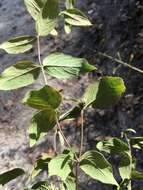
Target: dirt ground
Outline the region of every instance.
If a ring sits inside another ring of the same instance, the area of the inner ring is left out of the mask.
[[[95,148],[97,139],[112,136],[120,136],[121,132],[128,128],[134,128],[140,136],[143,135],[143,75],[124,67],[118,67],[117,63],[99,55],[96,51],[105,52],[114,57],[120,54],[122,60],[131,64],[143,70],[143,2],[135,0],[78,0],[77,4],[91,19],[93,26],[89,28],[79,28],[73,29],[72,34],[66,36],[60,28],[61,37],[48,37],[42,41],[42,55],[44,56],[50,52],[61,51],[80,57],[84,57],[99,68],[98,73],[94,73],[87,75],[68,81],[61,82],[49,77],[49,85],[53,85],[59,89],[64,89],[65,98],[77,97],[81,95],[83,90],[90,80],[94,79],[102,75],[115,75],[123,77],[127,86],[127,90],[125,95],[117,106],[112,109],[104,111],[89,109],[86,114],[85,135],[85,149]],[[31,86],[20,90],[5,92],[0,91],[0,171],[5,171],[14,167],[22,167],[28,171],[31,167],[31,163],[35,157],[39,154],[39,150],[35,150],[30,153],[28,147],[27,126],[32,114],[31,110],[21,104],[20,102],[26,91],[32,88],[40,87],[42,84],[42,78]],[[23,1],[19,0],[0,0],[0,43],[14,36],[29,34],[34,34],[34,25],[32,20],[25,8]],[[0,50],[0,72],[20,59],[27,58],[37,61],[36,50],[31,51],[33,52],[18,56],[8,55],[4,52]],[[93,189],[104,190],[110,190],[114,188],[86,179],[81,175],[81,190]],[[26,183],[25,180],[20,178],[19,183],[11,183],[7,190],[20,190],[22,187],[22,183]],[[78,135],[74,137],[69,134],[77,130],[72,126],[66,132],[72,142]],[[133,190],[142,190],[142,182],[133,182]],[[143,169],[142,153],[138,153],[138,168]],[[43,148],[50,147],[52,143],[52,136],[49,135]],[[64,104],[62,110],[67,109],[68,105]]]

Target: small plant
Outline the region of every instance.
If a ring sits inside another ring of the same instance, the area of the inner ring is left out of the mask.
[[[36,81],[41,73],[43,77],[43,87],[40,89],[35,89],[27,93],[23,100],[23,103],[28,106],[35,109],[35,112],[33,116],[28,130],[31,147],[36,145],[37,141],[41,140],[49,131],[55,129],[56,133],[53,133],[53,136],[58,135],[62,146],[67,148],[65,148],[62,153],[55,149],[52,155],[46,154],[42,154],[40,158],[35,162],[30,175],[30,181],[28,187],[25,187],[25,190],[55,190],[57,187],[61,190],[79,190],[79,172],[81,170],[90,177],[103,183],[113,185],[117,189],[131,189],[131,180],[133,177],[138,178],[142,178],[143,174],[136,171],[134,166],[131,148],[141,148],[143,140],[141,137],[137,138],[128,138],[127,133],[128,131],[124,132],[125,142],[117,138],[113,138],[108,141],[99,142],[97,145],[97,149],[83,152],[84,130],[84,112],[91,106],[96,109],[105,109],[115,105],[118,102],[125,91],[125,86],[121,77],[105,76],[96,81],[93,81],[87,88],[82,97],[75,101],[75,106],[63,114],[60,113],[59,108],[63,100],[61,93],[53,87],[49,86],[46,76],[47,74],[58,79],[68,79],[89,72],[95,71],[98,69],[89,63],[85,58],[78,58],[59,52],[50,54],[42,60],[41,57],[41,53],[40,38],[49,35],[58,35],[57,28],[59,18],[63,18],[65,32],[70,33],[72,26],[90,26],[91,23],[85,14],[75,7],[75,0],[67,0],[63,1],[55,0],[25,0],[25,4],[29,13],[30,13],[35,22],[36,36],[21,36],[13,38],[1,44],[0,48],[11,54],[18,54],[27,52],[33,47],[35,42],[37,42],[38,64],[28,60],[22,60],[5,70],[0,77],[0,90],[12,90],[30,85]],[[79,150],[74,150],[73,145],[70,144],[62,130],[60,123],[61,121],[75,119],[81,116],[81,132]],[[122,182],[116,180],[114,176],[112,166],[101,152],[105,152],[107,154],[117,154],[122,156],[119,168],[119,172],[122,179]],[[23,169],[15,168],[0,175],[0,183],[2,186],[21,175],[27,175]],[[43,171],[47,172],[48,177],[57,176],[58,185],[53,185],[53,181],[40,181],[33,185],[33,180]],[[60,3],[65,3],[65,10],[60,10]]]

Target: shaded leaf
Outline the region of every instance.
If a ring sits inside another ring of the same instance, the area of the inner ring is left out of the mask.
[[[62,100],[62,98],[59,92],[55,89],[49,86],[44,86],[44,87],[38,90],[33,90],[29,92],[28,93],[23,100],[23,104],[24,103],[28,105],[33,108],[40,109],[45,109],[51,107],[55,109],[58,108]]]
[[[12,66],[6,69],[0,76],[0,90],[11,90],[16,89],[22,87],[24,87],[31,84],[35,82],[35,80],[39,77],[40,71],[40,67],[39,67],[31,62],[29,61],[20,61],[18,62]]]
[[[63,79],[67,79],[72,77],[77,76],[81,73],[84,72],[89,72],[97,69],[93,66],[88,63],[86,59],[80,58],[76,58],[69,55],[68,55],[61,53],[54,53],[46,57],[43,61],[44,68],[48,74],[57,78]]]
[[[119,77],[114,77],[106,76],[108,77],[103,77],[100,81],[98,89],[98,91],[95,102],[93,103],[93,107],[96,108],[103,109],[110,108],[110,107],[115,105],[118,102],[125,91],[125,87],[123,79]]]
[[[81,114],[81,112],[83,108],[83,106],[79,104],[79,105],[76,106],[72,108],[68,111],[60,116],[59,120],[61,121],[66,120],[74,119],[80,116]]]
[[[137,171],[133,170],[131,174],[132,179],[141,180],[143,180],[143,172],[141,171]]]
[[[43,19],[48,19],[46,18],[50,19],[54,19],[57,18],[57,17],[59,13],[59,0],[47,0],[44,6],[42,11],[42,15]]]
[[[33,116],[32,121],[29,128],[30,145],[31,146],[35,145],[36,142],[46,135],[49,130],[53,129],[54,125],[55,126],[57,119],[57,114],[55,110],[51,107],[51,109],[49,106],[49,108],[38,112]]]
[[[90,26],[92,25],[87,16],[82,12],[78,9],[74,8],[70,9],[65,10],[67,11],[63,11],[62,10],[61,15],[63,15],[65,19],[65,22],[71,25],[76,26]]]
[[[4,185],[11,181],[24,174],[25,173],[24,170],[23,170],[19,168],[14,168],[16,169],[13,169],[4,173],[0,174],[0,184],[3,185]]]
[[[88,175],[92,178],[93,178],[103,183],[110,184],[118,186],[118,184],[115,179],[113,175],[113,173],[112,168],[110,164],[101,153],[98,152],[93,150],[94,151],[89,151],[82,155],[80,164],[80,168]]]
[[[36,38],[32,36],[18,36],[20,37],[16,37],[11,39],[6,42],[5,42],[0,45],[0,49],[2,49],[6,51],[7,53],[11,54],[15,54],[24,53],[30,50],[33,46],[33,44],[36,40]]]
[[[50,160],[50,158],[44,158],[46,159],[41,158],[37,160],[33,167],[31,176],[32,178],[32,179],[39,175],[42,171],[48,171],[48,164]],[[36,187],[31,187],[34,188]]]

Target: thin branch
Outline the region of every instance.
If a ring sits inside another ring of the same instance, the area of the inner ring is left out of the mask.
[[[136,71],[141,73],[142,74],[143,74],[143,70],[142,70],[127,63],[119,59],[113,57],[105,53],[104,53],[97,51],[96,51],[98,54],[111,60],[123,65],[124,66]]]
[[[80,143],[79,156],[79,161],[82,154],[83,147],[84,135],[84,112],[82,109],[81,114],[81,136]]]
[[[72,148],[70,144],[67,139],[62,130],[59,122],[57,118],[57,127],[65,142],[65,144],[69,147],[67,148]],[[78,162],[79,162],[79,159],[76,153],[75,156],[75,161]]]
[[[41,53],[40,42],[40,38],[41,37],[37,36],[37,43],[38,53],[38,57],[39,63],[41,67],[43,78],[46,85],[48,85],[48,83],[45,73],[41,59]]]
[[[63,132],[60,125],[59,121],[57,119],[57,127],[63,138],[68,147],[71,148],[71,146],[68,141]]]

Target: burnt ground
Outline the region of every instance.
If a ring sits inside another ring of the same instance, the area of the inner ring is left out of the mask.
[[[134,128],[139,136],[143,135],[143,95],[143,78],[142,74],[136,72],[124,67],[120,66],[116,63],[98,54],[96,50],[104,52],[116,58],[117,53],[121,55],[122,60],[142,69],[143,53],[143,2],[135,0],[86,0],[82,1],[78,0],[78,5],[82,10],[88,14],[93,24],[91,28],[79,28],[73,29],[72,34],[66,35],[60,30],[61,36],[55,38],[49,37],[42,41],[42,52],[43,56],[50,52],[61,51],[77,56],[85,57],[99,68],[98,73],[94,73],[68,81],[61,82],[49,77],[49,84],[53,85],[59,89],[64,89],[65,98],[78,97],[90,80],[97,78],[101,75],[115,75],[124,77],[127,89],[126,93],[118,105],[111,109],[104,111],[89,109],[85,115],[85,149],[95,148],[97,140],[106,138],[112,136],[120,136],[121,132],[128,128]],[[28,139],[26,130],[33,111],[19,103],[27,90],[38,87],[42,85],[42,78],[32,86],[19,90],[8,92],[0,92],[0,171],[4,171],[14,167],[22,167],[28,171],[31,167],[31,163],[39,155],[39,150],[29,151],[28,144]],[[18,0],[13,1],[5,0],[0,0],[0,43],[8,39],[8,38],[22,34],[34,34],[34,25],[30,17],[26,11],[22,1]],[[27,57],[31,59],[37,60],[36,51],[33,50],[30,54],[17,56],[9,55],[2,51],[0,53],[0,71],[12,64],[17,60]],[[101,184],[95,181],[87,180],[81,175],[81,189],[84,190],[90,189],[107,190],[115,189],[113,187]],[[66,132],[71,140],[77,139],[78,133],[73,123]],[[21,190],[22,182],[26,180],[20,178],[19,183],[9,185],[8,190]],[[133,182],[133,190],[142,190],[142,182]],[[46,146],[44,141],[44,149],[50,147],[52,143],[52,137],[50,134],[46,141]],[[138,153],[138,168],[143,169],[142,153]],[[61,108],[64,110],[70,105],[65,105]],[[70,135],[71,133],[76,131],[77,135]]]

